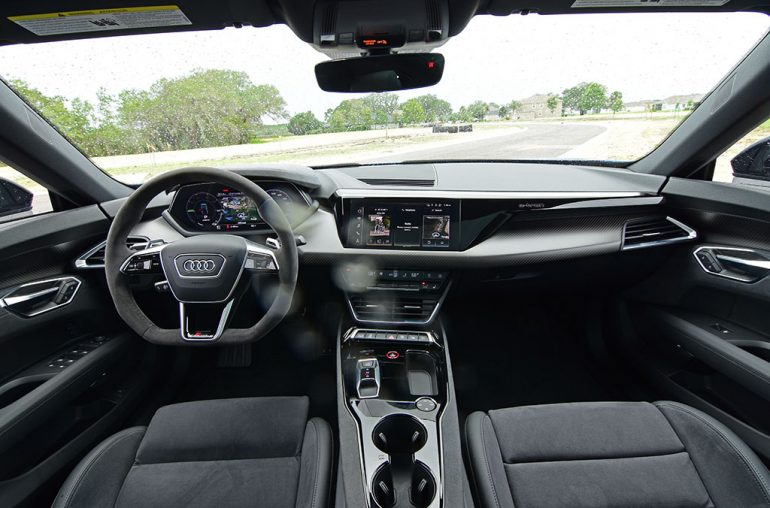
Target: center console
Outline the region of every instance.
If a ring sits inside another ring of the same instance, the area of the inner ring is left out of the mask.
[[[338,411],[340,431],[340,468],[342,472],[345,506],[373,508],[447,508],[471,506],[461,451],[459,423],[446,338],[439,317],[441,307],[452,285],[451,273],[426,263],[427,258],[415,258],[421,268],[388,266],[388,256],[381,256],[379,267],[363,261],[344,264],[335,274],[335,281],[343,290],[350,313],[340,324],[338,351]],[[341,200],[338,217],[342,244],[349,249],[419,251],[424,252],[458,251],[468,247],[461,234],[466,229],[474,238],[484,226],[484,221],[461,221],[461,200],[423,197],[417,199],[383,196],[350,196]]]
[[[438,334],[429,330],[416,330],[351,327],[344,335],[340,351],[343,388],[346,408],[356,421],[361,457],[362,476],[370,507],[386,508],[397,507],[414,507],[423,508],[443,506],[443,464],[441,418],[446,408],[448,393],[447,359]]]

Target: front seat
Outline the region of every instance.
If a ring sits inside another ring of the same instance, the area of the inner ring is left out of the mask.
[[[80,462],[66,481],[54,502],[54,507],[242,507],[249,506],[276,507],[324,507],[328,506],[332,461],[332,434],[327,422],[317,418],[307,419],[309,403],[307,397],[272,397],[216,400],[183,403],[166,406],[157,411],[148,427],[133,427],[120,432],[105,440]]]
[[[466,420],[466,442],[479,505],[498,508],[593,507],[770,507],[770,475],[758,458],[742,441],[723,425],[700,411],[675,402],[635,403],[607,403],[562,404],[523,407],[474,413]]]

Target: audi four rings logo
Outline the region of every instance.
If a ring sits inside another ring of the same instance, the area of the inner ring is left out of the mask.
[[[216,270],[216,263],[212,260],[192,259],[184,261],[183,268],[186,272],[191,273],[210,273]]]

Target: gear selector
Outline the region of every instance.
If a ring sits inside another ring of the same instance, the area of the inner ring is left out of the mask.
[[[379,395],[380,387],[380,372],[379,363],[376,358],[365,358],[358,359],[356,367],[356,386],[359,398],[364,399],[371,398],[375,398]]]

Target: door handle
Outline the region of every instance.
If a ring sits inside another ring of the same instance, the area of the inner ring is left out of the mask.
[[[32,282],[15,287],[6,292],[0,300],[0,307],[24,317],[31,317],[59,308],[72,302],[81,284],[78,278],[70,276]]]
[[[747,283],[753,283],[767,276],[770,272],[770,252],[746,248],[715,246],[700,246],[692,253],[703,270],[710,274]]]
[[[57,293],[60,287],[56,286],[50,288],[27,294],[19,296],[10,296],[2,299],[6,307],[11,307],[35,300],[51,294]]]
[[[748,268],[756,268],[761,270],[770,271],[770,260],[762,259],[748,259],[722,254],[716,252],[716,259],[724,264],[731,264],[741,266]]]

